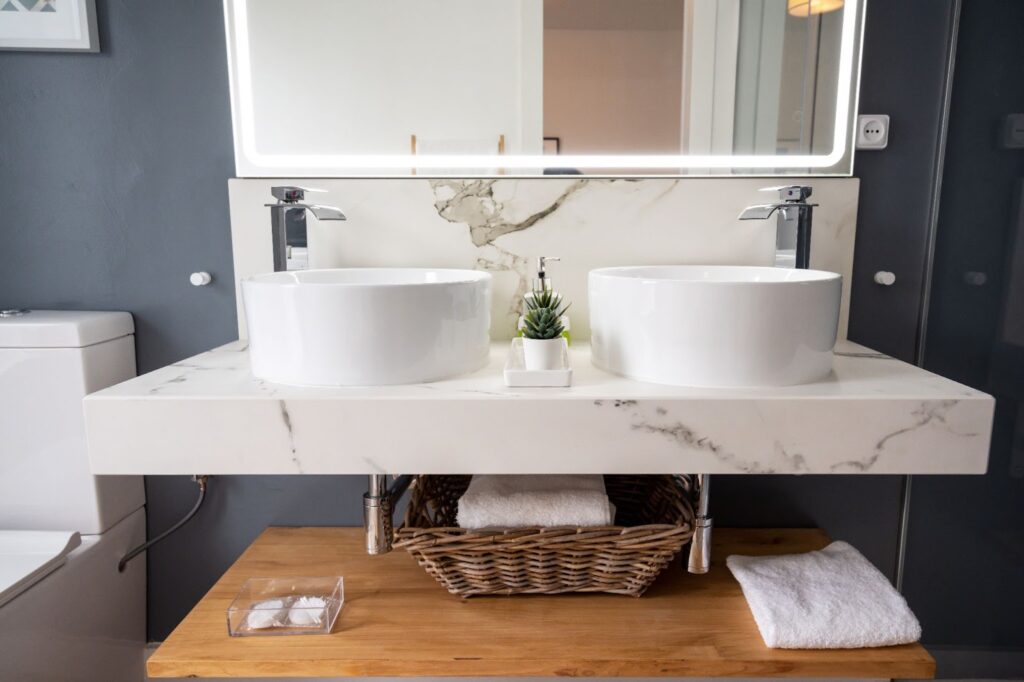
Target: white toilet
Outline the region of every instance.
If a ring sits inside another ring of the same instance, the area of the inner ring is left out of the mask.
[[[145,539],[144,489],[141,477],[94,477],[90,473],[84,430],[82,399],[84,395],[135,376],[133,321],[129,313],[109,312],[32,311],[19,314],[0,313],[0,680],[35,681],[141,682],[144,678],[145,616],[145,557],[139,555],[121,574],[117,568],[120,557]]]

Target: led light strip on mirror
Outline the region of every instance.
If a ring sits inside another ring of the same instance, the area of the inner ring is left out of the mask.
[[[797,169],[828,174],[851,174],[852,166],[836,168],[850,153],[852,138],[851,116],[856,102],[859,46],[858,32],[861,0],[846,0],[843,12],[833,146],[829,154],[783,155],[730,155],[726,154],[698,155],[604,154],[551,156],[531,154],[520,155],[438,154],[266,154],[259,150],[256,138],[256,123],[253,102],[254,91],[248,18],[248,0],[224,0],[228,58],[238,175],[244,177],[338,177],[368,175],[408,174],[410,169],[424,171],[427,176],[431,170],[465,170],[467,175],[480,174],[479,169],[494,168],[526,174],[548,168],[600,169],[601,174],[614,174],[615,170],[684,171],[691,168],[700,171],[740,169],[737,174],[768,174],[785,169]]]

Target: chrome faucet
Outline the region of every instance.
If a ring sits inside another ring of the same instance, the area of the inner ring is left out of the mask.
[[[794,185],[764,188],[760,191],[778,192],[781,200],[779,203],[756,205],[745,208],[739,215],[739,220],[766,220],[778,211],[776,238],[776,251],[775,266],[780,267],[793,267],[806,270],[809,266],[812,219],[813,207],[818,205],[806,201],[812,195],[812,187]]]
[[[293,186],[273,186],[271,192],[278,202],[264,205],[271,209],[271,222],[274,271],[296,270],[308,268],[308,261],[292,257],[294,249],[308,249],[305,211],[310,211],[318,220],[346,220],[347,218],[339,208],[331,206],[303,203],[306,192],[320,192],[325,191]]]

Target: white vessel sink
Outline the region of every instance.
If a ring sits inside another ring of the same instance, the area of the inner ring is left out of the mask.
[[[387,385],[429,382],[477,370],[487,362],[489,350],[491,275],[471,270],[406,268],[360,268],[279,272],[255,276],[242,281],[253,375],[277,383],[312,385]]]
[[[638,380],[665,384],[710,387],[780,386],[813,382],[830,374],[840,306],[841,275],[823,271],[741,266],[654,266],[597,269],[589,273],[589,296],[593,363],[602,368]]]

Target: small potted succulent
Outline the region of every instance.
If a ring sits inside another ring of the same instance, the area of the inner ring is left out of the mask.
[[[525,297],[526,310],[524,314],[522,331],[525,366],[527,370],[545,370],[558,369],[561,365],[564,342],[563,338],[564,326],[562,320],[570,305],[565,303],[560,295],[549,289],[536,288],[530,296]]]

